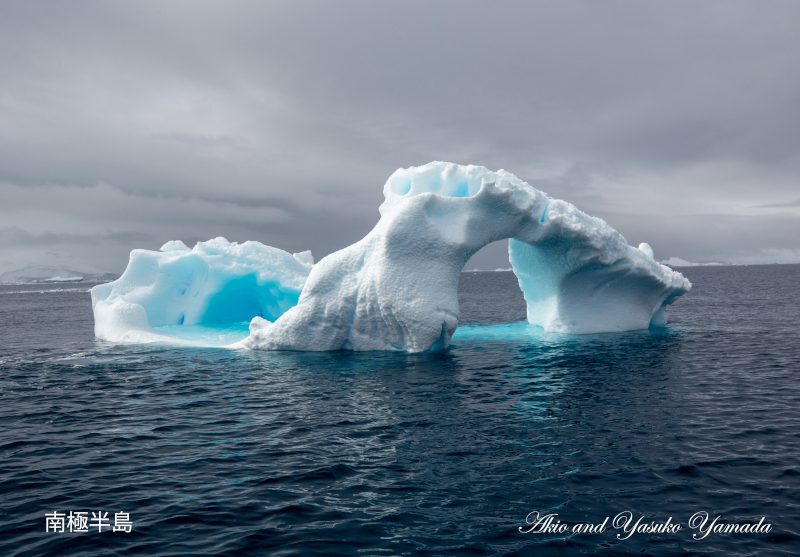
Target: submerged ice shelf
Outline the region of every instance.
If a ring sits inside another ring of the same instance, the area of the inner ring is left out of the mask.
[[[169,242],[158,252],[135,250],[121,279],[92,289],[96,336],[116,342],[197,342],[198,332],[183,335],[177,326],[221,326],[250,320],[248,336],[230,347],[279,350],[400,350],[414,352],[447,347],[459,321],[457,290],[460,273],[469,258],[488,243],[509,238],[509,258],[526,300],[528,322],[549,332],[588,333],[635,330],[666,323],[665,307],[692,287],[681,274],[656,262],[647,243],[634,248],[603,220],[587,215],[565,201],[553,199],[505,171],[492,172],[482,167],[436,162],[397,171],[386,182],[380,222],[364,239],[324,258],[315,265],[309,251],[294,255],[256,242],[230,243],[222,238],[199,243],[191,250],[180,242]]]

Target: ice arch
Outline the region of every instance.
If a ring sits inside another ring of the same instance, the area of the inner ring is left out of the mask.
[[[446,347],[458,324],[457,282],[464,265],[473,254],[491,242],[511,237],[509,248],[511,263],[527,302],[529,322],[543,326],[546,331],[588,333],[641,329],[666,322],[664,307],[692,287],[687,279],[655,261],[647,243],[635,248],[601,219],[587,215],[567,202],[551,198],[506,171],[492,172],[483,167],[436,162],[397,171],[386,182],[380,222],[364,239],[321,260],[310,272],[297,304],[274,322],[259,316],[252,319],[249,337],[240,344],[249,348],[307,350],[403,350],[413,352]]]

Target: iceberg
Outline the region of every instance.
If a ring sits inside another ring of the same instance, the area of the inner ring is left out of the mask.
[[[446,348],[458,325],[457,285],[465,263],[483,246],[508,237],[510,261],[526,300],[528,321],[547,332],[588,333],[635,330],[666,323],[665,307],[692,287],[681,274],[655,261],[649,244],[633,247],[603,220],[583,213],[570,203],[550,197],[504,170],[493,172],[483,167],[434,162],[423,166],[397,170],[385,184],[379,222],[361,241],[329,255],[314,265],[309,252],[294,255],[253,242],[236,245],[219,238],[188,248],[180,242],[169,242],[158,252],[135,250],[125,273],[118,281],[92,289],[96,336],[114,341],[145,342],[159,339],[151,327],[161,325],[217,323],[250,320],[248,337],[230,347],[275,350],[392,350],[416,352]]]
[[[191,340],[180,341],[155,329],[178,325],[198,325],[213,326],[248,321],[256,317],[276,320],[297,303],[304,284],[313,264],[311,252],[292,254],[257,242],[231,243],[222,237],[199,243],[191,250],[181,241],[167,242],[159,251],[133,250],[124,274],[115,281],[93,287],[91,291],[96,337],[109,341],[135,343],[160,342],[192,344]]]

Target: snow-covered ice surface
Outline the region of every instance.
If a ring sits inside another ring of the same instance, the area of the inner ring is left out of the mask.
[[[176,338],[162,327],[234,323],[250,319],[249,336],[231,347],[283,350],[400,350],[416,352],[447,347],[458,323],[457,287],[461,271],[470,257],[489,243],[510,237],[510,260],[526,299],[528,321],[547,332],[588,333],[633,330],[666,323],[665,307],[692,286],[681,274],[656,262],[647,243],[635,248],[601,219],[587,215],[565,201],[552,199],[506,171],[492,172],[483,167],[437,162],[396,171],[386,183],[379,224],[362,240],[328,256],[312,267],[310,254],[291,254],[253,242],[237,245],[218,238],[189,249],[180,242],[170,242],[159,252],[135,250],[125,274],[117,281],[92,290],[97,336],[113,341],[144,342]]]

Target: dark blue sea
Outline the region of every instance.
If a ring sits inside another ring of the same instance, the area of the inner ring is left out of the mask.
[[[631,333],[582,336],[547,334],[524,324],[525,306],[514,276],[508,272],[464,273],[459,288],[462,323],[448,351],[436,353],[273,353],[108,344],[94,338],[90,297],[85,284],[1,286],[0,298],[0,556],[195,555],[545,555],[799,555],[800,544],[800,265],[682,268],[694,288],[669,309],[670,325]],[[717,533],[696,541],[688,519],[703,511],[719,524],[771,524],[769,533]],[[678,532],[635,532],[628,538],[610,522],[625,511],[643,523],[681,523]],[[46,514],[87,512],[89,533],[47,531]],[[569,528],[565,533],[522,533],[530,513],[553,514]],[[91,523],[92,513],[106,513],[110,524],[130,522],[130,533]],[[608,516],[607,529],[593,534],[572,534],[575,523],[601,523]]]

